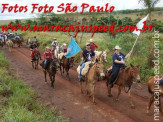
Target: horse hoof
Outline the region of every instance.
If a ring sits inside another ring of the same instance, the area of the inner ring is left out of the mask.
[[[108,97],[113,97],[112,94],[109,94]]]
[[[81,94],[84,94],[83,90],[82,92],[81,90]]]
[[[131,109],[135,109],[135,106],[133,105],[131,105]]]
[[[96,105],[98,104],[94,101],[93,104]]]

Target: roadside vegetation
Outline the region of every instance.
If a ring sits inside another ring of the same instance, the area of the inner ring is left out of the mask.
[[[52,108],[49,110],[45,109],[47,108],[37,101],[37,94],[33,91],[26,85],[21,81],[11,76],[7,69],[9,65],[9,63],[5,58],[2,52],[0,52],[0,121],[9,122],[65,122],[68,120],[64,120],[56,110],[56,108]]]

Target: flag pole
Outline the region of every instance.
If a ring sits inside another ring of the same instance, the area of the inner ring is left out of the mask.
[[[137,37],[131,50],[131,52],[130,56],[131,56],[131,55],[136,44],[139,36],[137,36]],[[128,61],[130,57],[129,57],[128,57],[127,61]]]

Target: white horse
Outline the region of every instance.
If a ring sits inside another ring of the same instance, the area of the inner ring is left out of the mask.
[[[10,52],[11,52],[11,48],[13,48],[13,42],[10,40],[9,39],[6,43],[7,47],[8,47]]]
[[[107,62],[107,55],[106,51],[94,51],[95,53],[95,58],[98,59],[100,55],[101,54],[102,54],[102,58],[104,62]]]
[[[54,51],[53,49],[53,58],[58,58],[59,51],[59,47],[58,45],[55,49]]]

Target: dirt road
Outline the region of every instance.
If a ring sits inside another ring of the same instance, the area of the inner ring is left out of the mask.
[[[98,82],[96,86],[95,95],[95,99],[97,103],[96,105],[92,104],[92,99],[89,99],[87,95],[80,93],[80,88],[77,76],[77,72],[71,68],[70,72],[70,76],[71,80],[69,82],[65,76],[61,78],[60,72],[57,73],[56,78],[55,85],[55,89],[50,87],[50,81],[48,77],[48,84],[45,84],[44,79],[44,75],[40,66],[38,70],[34,70],[31,65],[29,54],[29,50],[25,47],[17,48],[13,49],[11,54],[5,46],[2,50],[7,58],[11,63],[11,67],[13,67],[15,72],[19,74],[20,78],[24,80],[25,84],[29,85],[33,90],[37,92],[39,96],[38,100],[44,104],[48,105],[47,108],[55,107],[62,112],[62,116],[69,119],[70,121],[75,122],[131,122],[153,122],[153,110],[151,110],[151,116],[145,114],[146,110],[147,103],[149,99],[148,97],[147,88],[145,85],[140,85],[144,88],[141,91],[135,83],[132,90],[133,99],[136,108],[132,110],[129,106],[129,99],[127,94],[123,90],[118,102],[116,102],[111,98],[107,97],[107,91],[106,86],[104,81]],[[116,85],[113,90],[114,97],[117,93]]]

